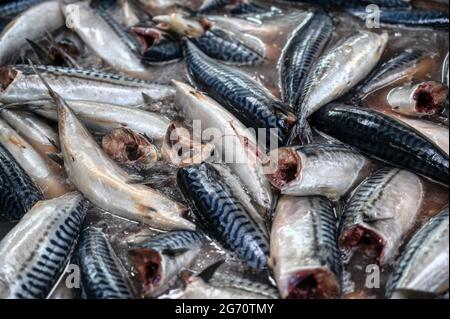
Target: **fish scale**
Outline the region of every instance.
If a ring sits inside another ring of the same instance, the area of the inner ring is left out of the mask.
[[[29,177],[18,164],[4,147],[0,145],[0,208],[1,216],[9,220],[18,220],[30,210],[35,203],[43,199],[43,196],[41,192],[34,184]]]
[[[234,196],[228,185],[220,179],[220,175],[216,169],[211,165],[206,163],[188,168],[179,170],[178,175],[178,183],[184,194],[192,203],[196,209],[196,213],[204,226],[214,238],[233,250],[250,266],[257,269],[262,269],[266,268],[268,249],[268,236],[242,205]]]
[[[82,276],[82,285],[83,293],[90,299],[133,299],[133,294],[129,285],[124,277],[125,273],[119,260],[103,232],[101,230],[91,227],[87,227],[82,233],[77,254],[77,261],[79,265]]]
[[[254,65],[263,62],[264,58],[256,52],[239,42],[233,40],[229,35],[222,31],[214,28],[210,30],[206,31],[202,37],[192,39],[193,42],[205,53],[209,56],[216,59],[225,61],[229,63],[247,65]]]
[[[192,42],[185,41],[185,58],[188,71],[190,78],[199,89],[209,93],[212,97],[225,106],[239,119],[247,126],[255,129],[262,128],[271,128],[278,129],[278,140],[282,141],[287,131],[287,112],[285,106],[268,92],[265,88],[260,85],[248,76],[241,72],[219,63],[207,56],[196,47]],[[276,115],[277,110],[282,115]]]
[[[79,193],[71,193],[56,199],[42,202],[35,206],[5,238],[0,243],[0,249],[1,255],[0,264],[4,269],[13,268],[13,271],[4,272],[0,271],[0,295],[4,298],[40,298],[46,298],[57,281],[69,259],[79,234],[87,209],[87,203]],[[1,282],[7,283],[7,287],[2,287]],[[13,263],[20,263],[19,265]]]
[[[283,101],[289,104],[293,108],[298,111],[299,102],[304,92],[304,86],[307,75],[315,61],[323,51],[331,36],[333,29],[333,24],[331,19],[327,13],[323,11],[317,11],[314,15],[305,25],[302,24],[298,30],[294,31],[294,35],[289,41],[283,53],[281,60],[280,78],[282,86]]]
[[[345,143],[357,148],[371,156],[394,165],[408,169],[447,185],[449,176],[449,167],[448,156],[422,135],[412,128],[381,113],[372,110],[331,103],[314,114],[311,119],[313,126],[327,134]]]

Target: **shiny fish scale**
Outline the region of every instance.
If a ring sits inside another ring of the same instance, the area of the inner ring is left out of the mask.
[[[192,40],[204,53],[213,58],[231,63],[246,65],[254,65],[262,62],[264,58],[254,51],[242,44],[232,39],[229,35],[222,31],[213,29],[207,31],[202,37]]]
[[[444,227],[448,227],[449,219],[449,209],[447,208],[437,216],[433,218],[424,225],[413,237],[409,242],[400,258],[395,270],[392,276],[387,285],[386,294],[387,298],[391,297],[395,289],[397,284],[400,280],[403,274],[403,271],[408,268],[411,261],[414,256],[418,251],[427,241],[428,237],[432,235],[438,228]]]
[[[53,287],[68,261],[71,253],[76,243],[87,209],[87,203],[80,195],[75,202],[68,202],[66,206],[62,207],[59,211],[55,211],[55,215],[52,222],[48,223],[48,235],[36,241],[41,248],[35,250],[39,253],[31,257],[26,264],[21,265],[21,270],[20,274],[15,282],[14,297],[21,299],[38,299],[46,298],[48,294]]]
[[[175,250],[184,248],[188,248],[192,246],[198,247],[196,246],[204,240],[204,237],[197,232],[191,231],[173,231],[158,236],[143,244],[139,246],[146,248],[156,249],[158,250],[171,249]]]
[[[247,126],[255,128],[278,128],[278,137],[282,141],[287,129],[284,119],[277,117],[271,108],[276,107],[284,109],[283,105],[273,97],[271,97],[269,92],[259,85],[246,75],[238,71],[221,64],[215,61],[204,54],[191,42],[186,42],[185,58],[188,72],[192,80],[200,90],[207,92],[220,103],[229,107],[231,112]]]
[[[231,191],[227,185],[221,181],[219,175],[215,169],[207,163],[202,165],[180,170],[178,174],[178,182],[184,194],[194,205],[198,216],[213,237],[234,251],[250,266],[257,269],[266,269],[268,250],[269,250],[268,239],[264,231],[260,229],[258,225],[245,210],[241,203],[233,196]]]
[[[31,7],[35,5],[43,2],[48,0],[14,0],[4,4],[0,4],[0,18],[10,18],[15,16]]]
[[[133,297],[130,287],[124,278],[124,272],[121,268],[120,263],[111,246],[107,240],[105,235],[98,229],[92,227],[88,227],[83,231],[79,245],[77,256],[78,263],[81,269],[83,293],[90,299],[132,299]]]
[[[331,104],[314,113],[311,119],[314,126],[318,129],[345,143],[357,148],[368,154],[391,164],[411,170],[436,180],[447,185],[449,176],[449,165],[448,156],[427,139],[412,128],[397,121],[381,113],[372,110],[346,106],[337,104]]]
[[[287,103],[298,111],[299,103],[304,90],[304,86],[307,75],[315,61],[323,51],[331,35],[333,28],[332,19],[323,11],[319,11],[303,26],[297,31],[289,42],[281,59],[281,65],[280,76],[282,88],[283,101]]]
[[[1,216],[9,220],[19,220],[22,216],[28,212],[35,203],[43,199],[43,195],[40,191],[34,184],[29,177],[7,151],[0,145],[0,210]]]

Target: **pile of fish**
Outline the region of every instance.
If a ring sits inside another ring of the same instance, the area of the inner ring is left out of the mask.
[[[366,0],[263,1],[241,0],[8,0],[0,2],[0,298],[82,298],[107,299],[158,298],[193,299],[449,298],[449,233],[448,188],[449,184],[448,73],[448,1]]]

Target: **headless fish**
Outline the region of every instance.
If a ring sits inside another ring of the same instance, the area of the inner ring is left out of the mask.
[[[423,135],[408,125],[377,111],[338,104],[330,104],[314,114],[311,119],[312,125],[319,130],[349,145],[357,148],[366,154],[398,167],[408,169],[448,186],[449,168],[449,156]]]
[[[385,87],[404,81],[412,80],[416,74],[423,71],[427,67],[424,62],[424,53],[414,51],[412,52],[406,51],[391,59],[384,63],[373,71],[362,84],[358,86],[357,91],[358,91],[356,101],[364,99],[369,95]]]
[[[274,140],[279,141],[283,141],[290,125],[295,120],[295,116],[288,113],[284,104],[276,98],[265,88],[250,77],[242,72],[221,64],[203,54],[192,42],[188,41],[185,44],[185,58],[189,76],[192,82],[195,83],[198,89],[207,92],[217,101],[225,107],[239,119],[243,124],[256,130],[264,128],[270,131],[266,133],[266,141]]]
[[[132,177],[118,166],[115,162],[106,155],[86,128],[75,115],[66,102],[49,87],[49,92],[58,107],[58,115],[59,133],[65,167],[70,181],[81,192],[95,205],[105,210],[129,219],[143,222],[153,227],[165,230],[180,229],[195,229],[194,225],[181,216],[187,210],[184,206],[170,199],[153,189],[140,184],[136,184]]]
[[[69,28],[78,34],[83,40],[94,52],[111,66],[119,71],[135,77],[147,79],[151,77],[150,72],[142,65],[138,56],[129,45],[129,41],[123,41],[123,35],[117,32],[117,28],[111,27],[110,19],[105,21],[106,14],[101,15],[96,13],[96,9],[90,7],[88,0],[76,3],[65,5],[62,9]]]
[[[314,298],[322,299],[327,298],[336,298],[340,296],[340,278],[342,270],[339,252],[337,245],[337,223],[333,208],[330,202],[320,197],[298,197],[282,196],[279,200],[272,227],[271,244],[271,257],[270,261],[280,293],[283,298],[309,299]]]
[[[107,239],[104,233],[99,229],[89,226],[82,231],[76,254],[76,262],[80,268],[81,280],[81,287],[83,296],[88,299],[133,299],[134,295],[130,285],[125,278],[125,271],[119,259]]]
[[[283,52],[280,62],[280,81],[282,89],[283,101],[293,107],[297,106],[301,97],[307,76],[310,71],[313,64],[322,53],[330,38],[333,30],[333,23],[329,15],[323,11],[319,11],[314,14],[312,18],[303,23],[296,29]]]
[[[31,7],[8,24],[0,35],[0,65],[5,65],[12,57],[17,56],[18,51],[27,44],[27,39],[34,40],[40,38],[47,32],[51,32],[64,26],[64,18],[62,14],[59,1],[47,1],[32,7]]]
[[[258,157],[259,152],[255,136],[233,115],[215,101],[199,91],[186,84],[175,82],[177,92],[175,101],[180,108],[186,118],[193,121],[201,121],[203,133],[210,129],[215,129],[219,131],[222,136],[214,138],[215,155],[219,157],[218,160],[224,160],[233,172],[238,176],[255,203],[266,209],[270,209],[273,202],[273,196],[269,181],[265,177],[261,161]],[[256,149],[254,152],[251,148],[252,144]],[[203,136],[196,136],[200,141]]]
[[[332,200],[338,200],[343,196],[347,194],[371,173],[372,163],[364,156],[360,153],[343,145],[326,145],[310,144],[310,145],[288,148],[282,148],[272,151],[270,155],[272,161],[276,162],[277,170],[269,176],[272,185],[279,189],[282,194],[297,196],[324,196]]]
[[[145,296],[152,296],[154,297],[168,289],[171,284],[177,279],[179,273],[189,267],[199,252],[204,242],[204,237],[197,232],[189,231],[175,231],[157,236],[129,250],[129,256],[138,274],[139,278],[142,283],[142,294]]]
[[[37,203],[7,235],[0,243],[0,298],[39,299],[46,298],[69,262],[71,253],[74,248],[82,226],[87,210],[87,203],[79,193],[70,193],[58,198]]]
[[[388,39],[387,32],[380,35],[370,32],[363,31],[344,40],[339,43],[322,56],[317,62],[307,78],[305,86],[305,92],[297,108],[299,111],[299,129],[304,129],[308,117],[325,105],[342,96],[348,92],[368,75],[378,63],[385,49]]]
[[[8,220],[14,221],[19,220],[30,210],[35,203],[43,199],[43,195],[30,178],[6,149],[0,145],[0,216]]]
[[[444,84],[433,81],[428,81],[415,84],[409,84],[392,89],[387,96],[387,100],[393,111],[407,116],[418,117],[431,116],[439,114],[444,108],[448,99],[448,89]]]
[[[27,142],[44,158],[49,154],[53,153],[54,154],[59,152],[60,148],[58,134],[54,128],[49,125],[43,120],[28,112],[5,109],[0,112],[1,117],[18,133],[25,138]]]
[[[419,177],[412,173],[395,168],[384,168],[375,173],[361,184],[355,191],[345,207],[340,223],[339,245],[342,250],[359,249],[365,253],[373,254],[379,264],[384,265],[392,261],[397,253],[402,240],[412,228],[416,221],[423,202],[424,194],[423,186]]]
[[[44,157],[38,152],[12,128],[7,124],[4,120],[0,119],[0,142],[11,154],[41,190],[44,195],[47,199],[58,197],[72,190],[67,181],[67,177],[64,170],[60,166],[53,162],[48,157]]]
[[[449,285],[449,211],[447,207],[438,215],[426,223],[414,236],[407,245],[404,251],[395,266],[396,267],[392,276],[388,283],[386,297],[395,299],[427,297],[426,298],[442,296],[448,293]]]
[[[199,219],[204,227],[212,237],[237,254],[246,264],[255,269],[265,269],[267,265],[267,257],[269,248],[268,235],[263,218],[259,214],[251,204],[250,200],[246,198],[238,181],[222,166],[204,163],[179,170],[177,176],[178,184],[183,193],[195,208]]]
[[[174,90],[170,87],[134,78],[121,76],[121,75],[91,70],[61,67],[45,66],[37,66],[36,68],[48,79],[48,83],[59,92],[62,92],[64,99],[71,100],[80,100],[128,106],[133,106],[142,105],[146,103],[144,96],[155,101],[166,99],[174,95]],[[25,65],[13,66],[0,68],[0,102],[5,103],[19,103],[38,100],[49,100],[47,90],[29,65]]]

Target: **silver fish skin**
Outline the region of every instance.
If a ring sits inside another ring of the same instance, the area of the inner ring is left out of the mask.
[[[138,247],[129,250],[129,256],[138,274],[139,278],[142,283],[142,294],[147,297],[151,296],[156,297],[168,289],[171,284],[173,284],[182,270],[186,270],[192,263],[199,252],[204,242],[204,236],[196,232],[190,231],[174,231],[157,236],[149,241],[137,245]]]
[[[96,101],[94,102],[130,106],[142,105],[146,103],[143,94],[155,101],[164,100],[174,96],[175,90],[169,86],[162,85],[139,79],[93,70],[48,66],[36,66],[37,70],[43,74],[53,89],[61,93],[63,98],[69,100]],[[29,101],[42,100],[50,100],[45,87],[30,67],[25,64],[0,68],[0,102],[5,104],[12,103],[21,103]]]
[[[272,151],[269,155],[275,167],[277,167],[276,171],[268,176],[273,186],[280,190],[281,194],[296,196],[323,196],[335,201],[339,199],[350,192],[371,173],[372,166],[371,161],[357,151],[340,144],[311,144],[303,146],[286,148],[282,148]]]
[[[15,158],[17,162],[37,185],[47,199],[58,197],[72,190],[72,189],[67,180],[67,177],[64,170],[58,165],[49,159],[44,157],[38,152],[22,137],[2,119],[0,119],[0,142],[11,154]]]
[[[322,56],[317,62],[310,73],[305,84],[305,92],[298,108],[300,111],[299,123],[300,121],[300,129],[304,127],[307,118],[323,106],[347,93],[370,73],[379,62],[388,41],[388,34],[384,33],[380,35],[371,32],[363,31],[341,41]]]
[[[43,199],[43,196],[41,192],[30,178],[20,166],[13,157],[4,147],[0,145],[0,216],[5,219],[13,221],[20,220],[32,207],[35,203]]]
[[[151,73],[147,70],[133,50],[125,43],[121,37],[108,22],[104,19],[89,5],[89,1],[84,1],[65,5],[62,8],[68,27],[79,35],[88,46],[101,58],[118,71],[140,78],[147,79],[151,79]]]
[[[181,110],[186,118],[193,121],[201,121],[202,131],[205,132],[209,129],[216,129],[221,136],[215,138],[215,155],[219,157],[218,160],[225,160],[225,162],[241,181],[255,202],[262,207],[266,209],[270,209],[273,202],[273,196],[270,184],[264,173],[263,167],[261,161],[255,153],[248,145],[252,143],[258,152],[256,136],[249,130],[232,114],[214,100],[197,90],[186,84],[179,82],[174,82],[177,90],[175,102]],[[201,140],[202,136],[194,136]]]
[[[80,267],[82,296],[88,299],[133,299],[133,292],[131,287],[125,276],[126,272],[107,239],[104,233],[99,229],[89,226],[82,231],[76,254],[76,259],[77,263]]]
[[[87,203],[78,192],[67,194],[58,198],[37,203],[7,235],[0,243],[0,298],[39,299],[46,298],[62,273],[70,258],[71,253],[75,246],[87,209]]]
[[[340,296],[340,278],[342,269],[339,251],[337,245],[337,220],[331,203],[323,197],[299,197],[283,196],[279,199],[272,227],[271,242],[271,257],[270,261],[281,297],[301,299],[317,298],[321,299],[330,298],[336,298]]]
[[[170,125],[170,121],[166,118],[156,113],[143,110],[136,108],[104,103],[100,103],[91,101],[84,101],[70,100],[68,102],[72,110],[76,115],[89,130],[100,133],[108,133],[116,129],[125,128],[144,135],[160,146]],[[53,102],[49,101],[34,101],[27,103],[34,113],[56,122],[58,119],[57,109]]]
[[[442,78],[442,82],[448,87],[449,85],[449,53],[447,53],[446,57],[443,64]]]
[[[64,20],[59,1],[48,1],[30,8],[24,12],[7,25],[0,35],[0,65],[4,65],[14,56],[16,56],[20,49],[27,44],[27,39],[35,40],[43,36],[47,32],[51,32],[64,26]]]
[[[424,188],[420,178],[416,175],[407,171],[395,168],[383,168],[365,180],[355,191],[347,203],[340,221],[339,240],[339,245],[342,251],[356,250],[360,253],[370,253],[380,265],[385,265],[394,259],[404,238],[414,225],[420,211],[424,197]]]
[[[447,208],[438,215],[426,223],[414,236],[407,245],[404,251],[398,261],[394,272],[387,286],[387,297],[397,299],[426,297],[424,298],[437,297],[448,293],[449,285],[449,210]]]
[[[392,85],[401,81],[411,80],[416,73],[421,69],[421,61],[423,61],[425,56],[423,52],[413,51],[407,51],[401,53],[397,56],[387,61],[374,70],[356,89],[357,93],[356,100],[361,100],[365,98],[369,95],[389,85]]]
[[[4,109],[0,112],[0,116],[13,128],[31,144],[34,149],[40,153],[43,157],[50,153],[59,153],[59,138],[56,130],[41,119],[31,113],[20,111]]]
[[[65,166],[69,179],[76,188],[95,205],[105,210],[128,219],[144,222],[150,226],[164,230],[183,229],[194,230],[196,226],[181,216],[187,210],[184,206],[172,200],[149,187],[134,183],[132,178],[104,153],[91,134],[75,115],[68,104],[56,93],[52,93],[58,106],[59,126],[59,134]]]
[[[440,113],[444,108],[448,99],[448,89],[444,84],[434,81],[425,81],[427,82],[412,83],[392,89],[387,96],[387,100],[393,111],[407,116],[416,117],[432,116]]]

